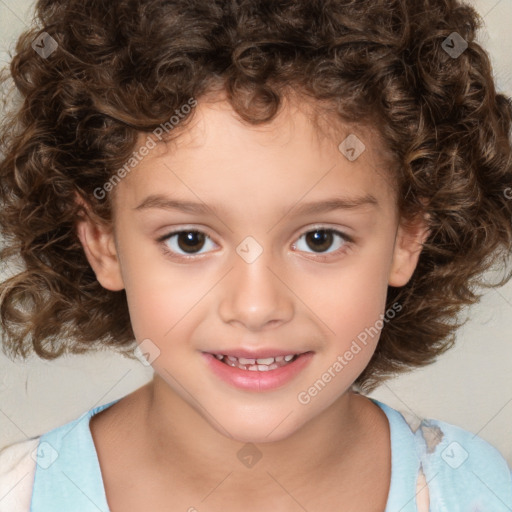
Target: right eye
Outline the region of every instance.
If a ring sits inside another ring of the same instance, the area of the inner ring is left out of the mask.
[[[204,247],[206,241],[212,239],[207,235],[201,231],[189,229],[191,230],[176,230],[161,237],[157,241],[161,243],[164,252],[172,257],[185,258],[189,258],[194,255],[202,253],[198,252]]]

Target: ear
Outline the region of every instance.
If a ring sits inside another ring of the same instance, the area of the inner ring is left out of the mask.
[[[388,285],[396,287],[404,286],[411,278],[417,265],[423,245],[430,233],[426,220],[427,217],[420,216],[411,221],[400,220],[396,235],[392,263],[390,269],[388,280]]]
[[[84,199],[75,193],[76,201],[84,207],[76,224],[76,230],[79,238],[84,249],[85,254],[98,280],[103,287],[112,291],[118,291],[124,289],[124,285],[121,273],[120,264],[117,254],[112,226],[106,224],[99,219],[92,211],[90,207]]]

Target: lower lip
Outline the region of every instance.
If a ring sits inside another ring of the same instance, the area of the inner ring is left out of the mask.
[[[276,389],[283,386],[291,380],[302,370],[308,365],[313,356],[313,352],[309,352],[302,354],[293,361],[284,366],[272,370],[260,371],[243,370],[239,368],[230,366],[220,361],[212,354],[203,352],[202,354],[212,371],[225,382],[238,388],[253,391],[263,391]]]

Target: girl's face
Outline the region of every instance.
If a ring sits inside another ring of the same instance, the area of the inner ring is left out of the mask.
[[[83,223],[79,231],[90,261],[102,286],[114,290],[126,289],[133,330],[168,396],[194,411],[221,433],[247,443],[284,439],[337,403],[369,362],[377,344],[384,317],[389,322],[401,307],[385,314],[387,286],[403,286],[413,273],[425,234],[423,223],[407,229],[398,225],[395,193],[378,156],[377,139],[345,129],[336,141],[319,133],[306,114],[289,103],[273,123],[258,127],[241,124],[225,100],[213,104],[199,102],[194,120],[174,144],[154,147],[115,188],[114,233],[95,231]],[[233,368],[211,354],[267,359],[265,366],[253,372],[258,362],[239,361],[246,369]],[[285,355],[302,355],[283,366]]]

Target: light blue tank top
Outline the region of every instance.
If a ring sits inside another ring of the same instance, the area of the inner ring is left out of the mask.
[[[497,450],[480,438],[462,429],[440,421],[424,420],[414,433],[400,413],[375,399],[371,399],[387,416],[390,427],[392,466],[390,487],[385,512],[417,512],[415,495],[418,472],[421,466],[428,483],[430,498],[430,512],[512,512],[512,477],[506,462]],[[41,436],[37,454],[37,461],[30,512],[109,512],[98,457],[89,427],[91,417],[119,401],[115,401],[93,408],[78,418]]]

